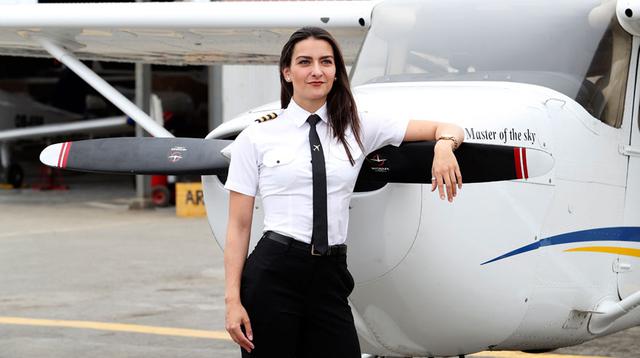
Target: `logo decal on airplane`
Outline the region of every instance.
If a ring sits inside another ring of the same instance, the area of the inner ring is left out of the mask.
[[[168,157],[169,161],[173,162],[174,163],[178,161],[184,157],[178,152],[172,152]]]
[[[170,162],[174,163],[182,159],[184,154],[180,152],[186,152],[187,150],[188,149],[182,146],[175,146],[170,149],[169,154],[167,158],[168,158]]]
[[[372,171],[379,173],[384,173],[389,171],[389,168],[385,165],[387,160],[386,158],[382,158],[379,154],[372,155],[374,156],[368,158],[369,161],[373,163],[374,164],[370,167]]]

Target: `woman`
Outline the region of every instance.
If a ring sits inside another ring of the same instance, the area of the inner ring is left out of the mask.
[[[236,138],[229,173],[225,187],[230,190],[228,229],[225,248],[226,308],[226,327],[233,340],[241,346],[243,357],[360,357],[359,344],[347,298],[355,285],[346,265],[346,238],[349,200],[366,153],[389,144],[398,146],[402,141],[437,140],[432,169],[432,192],[437,188],[441,199],[453,200],[463,181],[453,151],[465,139],[462,129],[454,125],[425,121],[393,120],[366,113],[358,113],[350,89],[343,59],[336,42],[328,32],[319,28],[302,28],[294,33],[283,48],[280,61],[281,98],[283,113],[275,120],[250,126]],[[254,202],[258,189],[262,198],[265,214],[264,235],[246,262]]]

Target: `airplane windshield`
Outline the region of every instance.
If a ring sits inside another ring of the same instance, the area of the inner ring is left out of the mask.
[[[613,6],[603,5],[601,0],[476,1],[460,0],[385,1],[374,8],[372,24],[354,69],[352,81],[354,85],[370,83],[418,81],[509,81],[541,85],[558,91],[574,99],[593,115],[613,126],[619,126],[622,110],[608,102],[624,98],[631,47],[631,36],[622,30],[615,17]]]

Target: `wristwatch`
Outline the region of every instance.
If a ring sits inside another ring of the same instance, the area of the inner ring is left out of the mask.
[[[454,136],[439,136],[441,137],[437,138],[437,141],[444,140],[450,140],[454,142],[453,150],[457,149],[459,147],[459,143],[456,137]]]

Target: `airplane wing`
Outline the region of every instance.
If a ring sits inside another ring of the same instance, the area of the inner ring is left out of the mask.
[[[0,5],[0,55],[51,57],[42,47],[39,38],[52,42],[70,52],[79,59],[181,65],[207,65],[217,63],[253,63],[272,64],[278,62],[280,49],[294,30],[304,26],[317,26],[329,29],[341,45],[346,62],[353,63],[370,23],[371,13],[376,1],[314,1],[258,2],[241,1],[232,2],[188,3],[182,2],[160,3],[80,3]]]
[[[133,130],[133,127],[127,124],[127,116],[116,116],[107,118],[84,120],[66,123],[56,124],[51,124],[22,128],[13,129],[0,131],[0,141],[6,141],[24,139],[40,138],[49,136],[60,135],[65,135],[79,133],[91,133],[93,134],[107,131],[112,133],[117,130],[124,132]]]

